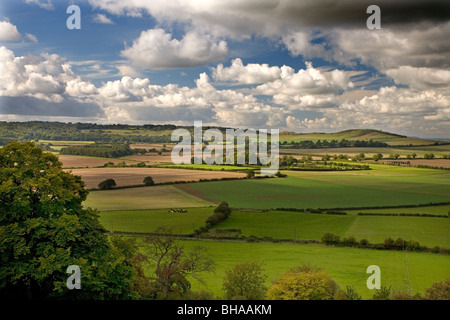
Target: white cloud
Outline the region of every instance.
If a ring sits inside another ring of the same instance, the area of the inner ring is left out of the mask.
[[[229,53],[226,41],[217,41],[207,34],[203,35],[192,32],[188,32],[181,40],[173,39],[171,34],[167,33],[162,29],[152,29],[142,32],[139,38],[133,41],[133,46],[126,48],[121,52],[122,56],[129,59],[133,65],[143,68],[162,69],[184,68],[204,65],[211,62],[216,62],[225,59]]]
[[[35,43],[39,42],[38,41],[37,37],[36,36],[32,34],[26,33],[25,36],[27,39]]]
[[[98,14],[93,17],[93,21],[97,23],[104,24],[114,24],[114,22],[104,14]]]
[[[413,88],[420,89],[427,89],[445,87],[450,87],[450,70],[437,69],[433,68],[418,68],[407,66],[400,66],[402,67],[387,70],[386,74],[394,79],[396,83],[401,84],[406,84]]]
[[[26,0],[26,3],[29,4],[35,4],[42,8],[46,10],[54,10],[55,8],[51,0],[47,0],[47,2],[45,2],[38,0]]]
[[[258,84],[267,82],[271,82],[281,77],[282,69],[277,66],[268,67],[270,66],[267,64],[247,64],[245,67],[241,59],[237,58],[232,61],[230,67],[224,67],[223,64],[218,64],[216,68],[212,68],[212,75],[214,80],[218,81],[231,82],[239,84]]]
[[[21,40],[21,36],[17,29],[17,27],[9,22],[10,21],[0,21],[0,41],[17,41]]]

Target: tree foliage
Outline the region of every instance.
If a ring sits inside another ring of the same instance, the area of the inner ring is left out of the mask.
[[[266,289],[265,282],[267,276],[263,274],[262,263],[257,261],[246,261],[237,264],[231,269],[226,271],[223,283],[223,289],[225,292],[225,299],[230,300],[260,300],[264,299],[267,288]]]
[[[103,181],[98,184],[98,187],[103,190],[111,189],[115,187],[117,185],[114,179],[113,179],[110,178]]]
[[[334,300],[339,291],[339,287],[335,281],[333,280],[322,270],[314,268],[305,265],[296,269],[292,269],[284,274],[272,283],[267,292],[267,299],[272,300]]]
[[[84,209],[82,203],[88,194],[80,177],[62,170],[62,164],[55,155],[43,151],[30,142],[24,144],[12,142],[0,150],[0,227],[0,297],[8,299],[44,299],[48,298],[103,299],[128,298],[129,294],[130,280],[133,275],[133,268],[120,250],[109,243],[106,236],[106,230],[99,224],[97,213],[91,209]],[[82,290],[69,290],[66,286],[66,281],[69,276],[66,272],[68,265],[78,265],[81,270],[81,282]]]

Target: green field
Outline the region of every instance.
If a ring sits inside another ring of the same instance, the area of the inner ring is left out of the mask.
[[[225,271],[233,266],[238,262],[255,259],[264,262],[265,272],[268,276],[267,285],[289,269],[305,264],[309,264],[324,269],[343,289],[347,286],[353,286],[364,299],[369,299],[374,292],[366,288],[366,281],[369,275],[365,273],[369,265],[378,265],[381,270],[381,284],[397,290],[408,290],[408,278],[413,293],[421,293],[433,283],[445,280],[450,277],[450,257],[445,255],[422,253],[404,252],[348,248],[334,248],[315,245],[257,243],[203,241],[182,241],[186,251],[195,246],[201,246],[207,249],[211,257],[216,263],[215,274],[204,274],[204,279],[208,289],[214,292],[216,296],[223,296],[222,283]],[[192,290],[201,290],[206,288],[193,279],[192,284]],[[407,278],[405,269],[405,260],[408,270]]]
[[[101,212],[99,220],[106,229],[110,231],[134,232],[147,233],[154,232],[157,227],[167,227],[172,228],[173,232],[177,234],[190,234],[196,229],[204,225],[207,218],[213,214],[214,207],[206,208],[188,208],[186,213],[172,212],[168,209],[139,210],[117,211],[107,211]]]
[[[448,214],[450,211],[450,205],[440,205],[438,206],[426,206],[422,207],[400,208],[394,208],[372,209],[346,210],[347,214],[351,215],[355,215],[360,212],[365,213],[389,214],[393,213],[394,214],[404,213],[419,214],[428,214],[448,216]]]
[[[90,192],[87,199],[84,203],[84,207],[91,207],[101,211],[122,210],[158,209],[161,208],[175,208],[206,207],[212,204],[189,194],[171,185],[132,188],[98,191]]]
[[[332,208],[355,207],[384,206],[446,202],[450,201],[450,173],[446,171],[428,169],[408,168],[393,166],[374,165],[374,170],[366,171],[331,172],[299,172],[287,171],[288,177],[275,179],[211,182],[177,186],[198,196],[218,202],[225,199],[233,208],[254,208],[259,209],[282,208]]]
[[[372,243],[382,243],[388,236],[394,239],[401,238],[417,241],[421,244],[429,247],[438,246],[450,248],[450,220],[445,218],[378,216],[335,215],[294,212],[270,211],[272,212],[233,212],[228,219],[213,229],[241,229],[242,234],[246,236],[267,237],[286,239],[310,239],[319,240],[325,233],[330,232],[343,237],[353,236],[358,240],[367,239]]]

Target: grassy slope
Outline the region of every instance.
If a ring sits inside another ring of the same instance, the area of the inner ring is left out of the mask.
[[[225,221],[219,224],[216,228],[223,229],[239,228],[244,236],[250,236],[294,239],[312,239],[319,240],[327,231],[343,237],[353,236],[358,240],[365,238],[372,243],[382,243],[386,237],[398,238],[403,236],[405,240],[414,240],[429,247],[438,246],[450,248],[450,239],[448,235],[450,231],[450,220],[441,218],[404,217],[386,216],[361,216],[349,215],[345,216],[273,211],[271,212],[235,212]]]
[[[375,170],[352,172],[288,172],[288,178],[256,180],[212,182],[182,186],[183,190],[191,191],[196,194],[215,201],[227,200],[233,208],[256,208],[260,209],[281,208],[325,208],[348,207],[379,206],[413,204],[424,204],[432,202],[444,202],[449,201],[450,191],[450,173],[446,171],[380,165],[374,166]]]
[[[145,210],[111,211],[101,212],[99,220],[109,231],[138,232],[147,233],[152,232],[158,227],[166,226],[165,227],[173,228],[173,232],[179,234],[187,234],[191,233],[196,229],[204,225],[206,218],[213,214],[214,207],[209,207],[207,208],[188,208],[186,213],[173,213],[166,209]]]
[[[444,255],[409,252],[405,254],[401,252],[372,250],[368,249],[340,248],[325,247],[316,245],[277,244],[267,243],[243,243],[200,241],[184,241],[183,244],[187,251],[194,246],[201,246],[207,248],[212,258],[216,263],[215,274],[205,274],[204,278],[208,289],[212,291],[218,296],[224,295],[221,288],[225,270],[230,268],[240,261],[256,259],[264,262],[265,272],[268,276],[267,285],[290,269],[306,263],[324,269],[343,289],[347,286],[353,286],[363,298],[368,299],[373,295],[373,291],[366,288],[366,281],[369,275],[366,271],[367,267],[374,264],[379,266],[381,270],[381,281],[382,285],[390,286],[394,289],[408,289],[408,284],[405,269],[406,260],[412,292],[418,292],[423,293],[426,288],[430,287],[432,283],[444,280],[450,276],[450,257]],[[193,290],[201,290],[205,287],[193,280]]]

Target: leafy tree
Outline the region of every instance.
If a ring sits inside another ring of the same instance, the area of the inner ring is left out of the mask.
[[[260,300],[264,299],[267,288],[265,286],[265,281],[267,276],[263,274],[262,263],[255,261],[246,261],[235,265],[232,269],[226,271],[225,277],[223,283],[223,289],[225,292],[225,299],[230,300]]]
[[[381,285],[380,289],[374,289],[376,290],[373,296],[372,295],[372,300],[390,300],[391,298],[391,287],[388,287]]]
[[[0,280],[0,297],[4,299],[108,299],[129,298],[134,270],[129,260],[125,258],[122,250],[109,242],[106,236],[106,230],[99,224],[97,211],[83,208],[82,203],[88,194],[80,177],[62,170],[62,164],[54,154],[44,152],[31,142],[23,143],[13,142],[0,149]],[[66,281],[69,276],[66,272],[69,265],[78,265],[81,270],[81,290],[69,290],[66,285]]]
[[[378,161],[383,158],[383,154],[382,153],[378,153],[374,155],[373,158],[375,161]]]
[[[347,286],[345,290],[340,290],[336,296],[336,300],[359,300],[363,299],[361,297],[353,287],[349,286]]]
[[[116,186],[116,183],[114,179],[113,179],[110,178],[103,181],[98,184],[98,187],[103,190],[110,189],[111,189]]]
[[[272,283],[267,292],[267,299],[272,300],[332,300],[336,298],[339,288],[335,281],[330,278],[323,270],[317,269],[305,265],[299,268],[290,270]]]
[[[450,278],[449,278],[444,281],[435,283],[429,288],[426,289],[425,293],[424,298],[428,300],[450,300]]]
[[[155,183],[152,177],[150,176],[148,176],[144,178],[143,183],[147,186],[151,186],[155,184]]]
[[[190,293],[190,283],[187,277],[191,277],[202,283],[200,273],[212,271],[214,263],[207,255],[205,249],[201,247],[195,247],[191,252],[187,253],[177,242],[171,230],[164,227],[161,227],[155,230],[154,236],[147,237],[144,241],[144,259],[154,270],[152,275],[146,280],[150,285],[148,293],[148,298],[159,299],[167,299],[173,297],[180,297]]]
[[[339,244],[340,240],[340,237],[337,235],[331,233],[327,233],[323,235],[321,239],[321,242],[327,245],[335,245]]]

